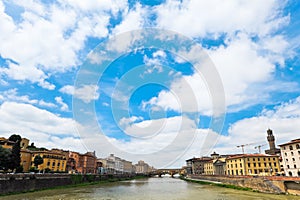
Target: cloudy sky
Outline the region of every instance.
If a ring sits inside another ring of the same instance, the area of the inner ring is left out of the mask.
[[[135,162],[142,159],[157,167],[178,167],[185,164],[185,159],[196,156],[207,155],[215,151],[222,154],[243,152],[238,146],[246,143],[245,152],[254,153],[259,151],[254,147],[261,144],[263,150],[267,148],[266,129],[272,128],[278,145],[300,137],[300,58],[300,3],[295,0],[277,1],[273,0],[233,1],[214,0],[210,1],[186,0],[145,1],[89,0],[28,0],[24,1],[12,0],[0,0],[0,136],[8,137],[13,133],[17,133],[29,139],[39,147],[68,149],[81,152],[96,151],[98,157],[105,157],[110,153]]]

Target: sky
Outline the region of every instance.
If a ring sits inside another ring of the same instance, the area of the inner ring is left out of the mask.
[[[111,153],[134,162],[143,160],[156,167],[182,167],[186,159],[208,155],[215,151],[221,154],[231,154],[242,153],[242,149],[236,146],[243,145],[246,153],[258,153],[256,146],[261,145],[263,150],[268,148],[266,130],[273,129],[277,145],[300,137],[300,58],[300,2],[295,0],[240,1],[236,0],[227,1],[167,0],[163,1],[111,0],[28,0],[24,1],[10,0],[0,0],[0,136],[7,137],[15,133],[27,138],[37,146],[42,147],[63,149],[81,152],[96,151],[97,157],[106,157]]]

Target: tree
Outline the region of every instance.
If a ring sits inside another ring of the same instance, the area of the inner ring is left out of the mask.
[[[38,169],[38,165],[43,164],[43,159],[40,155],[36,155],[34,159],[34,164]]]
[[[0,170],[4,170],[5,172],[10,168],[11,162],[12,161],[11,158],[11,151],[8,149],[3,148],[0,144]]]
[[[20,135],[14,134],[10,136],[8,140],[11,141],[18,142],[16,141],[21,141],[22,139]]]
[[[12,170],[19,168],[21,160],[20,149],[20,141],[22,140],[17,140],[15,144],[13,145],[11,153],[11,162],[12,160],[10,168]]]

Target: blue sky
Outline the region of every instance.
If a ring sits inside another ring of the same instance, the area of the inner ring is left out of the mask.
[[[263,4],[259,1],[175,1],[118,1],[114,0],[60,1],[15,1],[1,0],[0,5],[0,110],[0,135],[6,137],[14,133],[18,133],[34,142],[38,146],[50,148],[60,148],[83,152],[96,150],[98,157],[106,157],[110,152],[135,162],[141,158],[156,166],[182,166],[186,158],[210,154],[213,150],[223,154],[242,152],[236,145],[255,143],[246,147],[246,152],[256,153],[255,145],[266,144],[266,129],[272,128],[278,144],[300,137],[300,92],[299,88],[300,68],[299,52],[300,48],[300,4],[297,0],[284,1],[266,0]]]

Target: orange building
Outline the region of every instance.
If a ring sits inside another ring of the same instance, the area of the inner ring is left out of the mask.
[[[70,150],[69,154],[69,158],[70,162],[71,160],[75,162],[75,167],[73,167],[72,172],[80,173],[84,174],[89,173],[96,173],[97,163],[97,159],[95,155],[95,152],[88,152],[84,154],[81,154],[77,152],[71,152]]]

